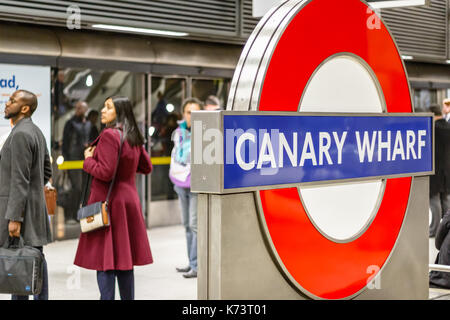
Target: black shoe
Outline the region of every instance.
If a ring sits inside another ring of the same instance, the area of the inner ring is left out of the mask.
[[[446,287],[447,286],[443,286],[436,284],[430,282],[429,284],[429,288],[439,289],[443,289],[448,290],[450,289],[448,286]]]
[[[184,274],[183,275],[184,278],[196,278],[197,276],[197,271],[194,270],[190,270],[190,271]]]
[[[177,272],[184,272],[182,273],[189,272],[191,269],[191,267],[189,266],[181,268],[176,267]]]

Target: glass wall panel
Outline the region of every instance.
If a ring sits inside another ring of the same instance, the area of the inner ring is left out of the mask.
[[[192,79],[192,96],[197,98],[204,102],[206,101],[209,96],[214,96],[218,98],[220,105],[221,109],[226,109],[226,103],[228,98],[228,94],[230,86],[230,79]]]
[[[107,97],[115,95],[123,95],[129,97],[132,103],[137,122],[142,131],[146,129],[145,75],[123,71],[106,71],[100,70],[67,68],[54,71],[52,83],[52,156],[54,160],[53,185],[58,189],[58,208],[55,219],[55,239],[73,238],[78,236],[80,231],[76,216],[80,203],[86,175],[82,170],[82,162],[84,158],[84,150],[99,134],[103,128],[100,122],[100,112]],[[145,204],[145,179],[139,174],[136,178],[136,183],[141,200],[141,204]],[[147,206],[143,205],[144,213]]]
[[[151,180],[151,191],[152,201],[175,199],[177,196],[173,189],[173,185],[169,179],[170,157],[173,146],[171,138],[173,132],[178,126],[177,121],[182,120],[182,115],[181,104],[186,97],[194,97],[204,102],[212,95],[217,97],[220,107],[224,107],[227,100],[230,84],[230,79],[210,79],[174,77],[152,76],[151,81],[152,124],[148,131],[151,138],[151,150],[154,167]]]
[[[414,104],[416,112],[424,112],[429,111],[429,107],[433,104],[434,104],[438,103],[437,94],[437,90],[435,89],[414,89]]]
[[[182,78],[152,76],[151,81],[151,104],[152,112],[151,116],[152,122],[148,132],[151,137],[151,154],[154,167],[151,180],[151,191],[152,201],[172,199],[176,198],[176,194],[173,189],[173,185],[168,177],[170,164],[170,157],[173,146],[171,135],[178,125],[177,121],[181,120],[182,116],[181,107],[182,102],[187,96],[186,92],[187,78]]]

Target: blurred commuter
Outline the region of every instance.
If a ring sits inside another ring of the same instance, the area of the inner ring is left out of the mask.
[[[219,99],[215,96],[213,95],[209,95],[205,101],[205,103],[204,110],[209,111],[223,110],[223,108],[221,108]]]
[[[91,128],[89,136],[89,143],[91,143],[99,136],[99,132],[97,124],[99,115],[99,111],[93,109],[88,112],[86,117],[87,119],[91,124]]]
[[[67,105],[68,105],[66,96],[64,93],[64,81],[65,75],[63,70],[59,70],[57,73],[54,84],[53,89],[52,96],[52,100],[53,110],[56,118],[58,118],[63,115],[67,112]]]
[[[172,133],[176,130],[178,126],[178,122],[182,117],[181,113],[177,111],[172,111],[167,117],[165,122],[161,128],[159,132],[155,132],[152,136],[152,140],[156,148],[152,149],[152,156],[170,157],[174,145],[172,139]],[[162,180],[159,184],[160,192],[165,194],[167,199],[176,199],[176,194],[173,183],[167,177],[169,173],[169,167],[165,166],[160,166],[157,175],[158,175],[157,180]],[[155,153],[155,149],[157,149]]]
[[[172,139],[173,132],[178,128],[178,122],[181,118],[181,114],[179,112],[173,111],[175,112],[170,113],[167,118],[159,134],[159,138],[162,144],[162,156],[170,156],[174,145]]]
[[[167,117],[169,113],[166,108],[167,103],[162,92],[158,90],[157,95],[158,102],[157,102],[155,110],[152,112],[151,117],[153,126],[154,126],[159,130],[161,125],[165,122]]]
[[[438,264],[450,266],[450,209],[444,214],[444,216],[438,227],[435,240],[435,246],[439,251],[434,264]],[[435,287],[440,287],[450,289],[450,273],[446,272],[436,271],[431,271],[429,277],[430,282],[430,286]]]
[[[83,101],[80,101],[75,104],[75,114],[66,123],[63,130],[62,153],[65,161],[75,161],[83,160],[84,156],[84,151],[88,146],[92,127],[91,122],[87,121],[85,115],[88,107],[87,103]],[[67,203],[63,204],[66,223],[70,223],[75,224],[77,219],[76,215],[81,199],[81,190],[83,183],[82,169],[72,169],[67,172],[70,182],[71,188]]]
[[[5,108],[5,119],[11,119],[13,128],[1,151],[0,158],[0,194],[4,195],[0,199],[0,245],[4,245],[8,238],[23,238],[25,245],[32,246],[43,252],[43,246],[52,241],[50,227],[44,195],[44,185],[50,180],[52,172],[48,150],[44,136],[39,128],[33,122],[31,117],[37,107],[37,98],[35,94],[25,90],[18,90],[12,94]],[[43,287],[40,294],[34,296],[34,300],[48,300],[48,274],[46,261],[44,257]],[[13,295],[12,300],[27,300],[29,296],[19,296]]]
[[[450,98],[445,98],[443,102],[443,107],[442,111],[443,117],[448,123],[450,120]]]
[[[185,267],[176,267],[177,272],[184,272],[183,276],[186,278],[192,278],[197,277],[197,194],[190,192],[190,186],[191,168],[190,164],[191,142],[191,112],[201,110],[203,105],[197,98],[188,98],[182,103],[183,119],[179,124],[179,127],[174,131],[173,136],[174,147],[171,156],[171,163],[169,172],[169,176],[174,186],[174,190],[178,195],[181,207],[181,213],[182,223],[185,228],[187,244],[187,250],[189,261],[189,265]]]
[[[429,109],[435,113],[435,174],[430,177],[430,207],[432,214],[432,222],[430,226],[429,235],[430,237],[434,237],[441,218],[445,212],[450,209],[450,122],[446,121],[446,117],[450,112],[450,99],[445,99],[443,105],[442,112],[439,112],[439,106],[431,106]]]
[[[115,96],[107,99],[101,112],[101,122],[107,126],[85,152],[84,170],[92,176],[92,180],[88,204],[106,200],[108,190],[116,168],[121,141],[119,130],[123,132],[123,144],[117,171],[108,206],[110,215],[110,226],[86,233],[81,234],[75,259],[74,264],[87,269],[97,270],[97,280],[102,300],[115,300],[115,282],[117,277],[121,300],[134,300],[134,277],[133,266],[138,265],[145,265],[153,262],[145,224],[135,182],[136,173],[149,174],[152,169],[150,158],[143,145],[145,141],[137,125],[129,98]]]

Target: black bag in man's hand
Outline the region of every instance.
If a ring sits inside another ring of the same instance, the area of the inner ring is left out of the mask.
[[[36,248],[28,246],[24,246],[23,237],[19,238],[8,238],[3,247],[0,247],[0,293],[19,295],[35,295],[40,293],[42,289],[43,279],[43,264],[44,258],[42,253]]]

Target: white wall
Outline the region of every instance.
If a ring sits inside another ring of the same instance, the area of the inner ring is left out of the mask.
[[[252,13],[253,17],[262,17],[268,11],[273,7],[279,4],[285,0],[254,0],[253,3]]]

